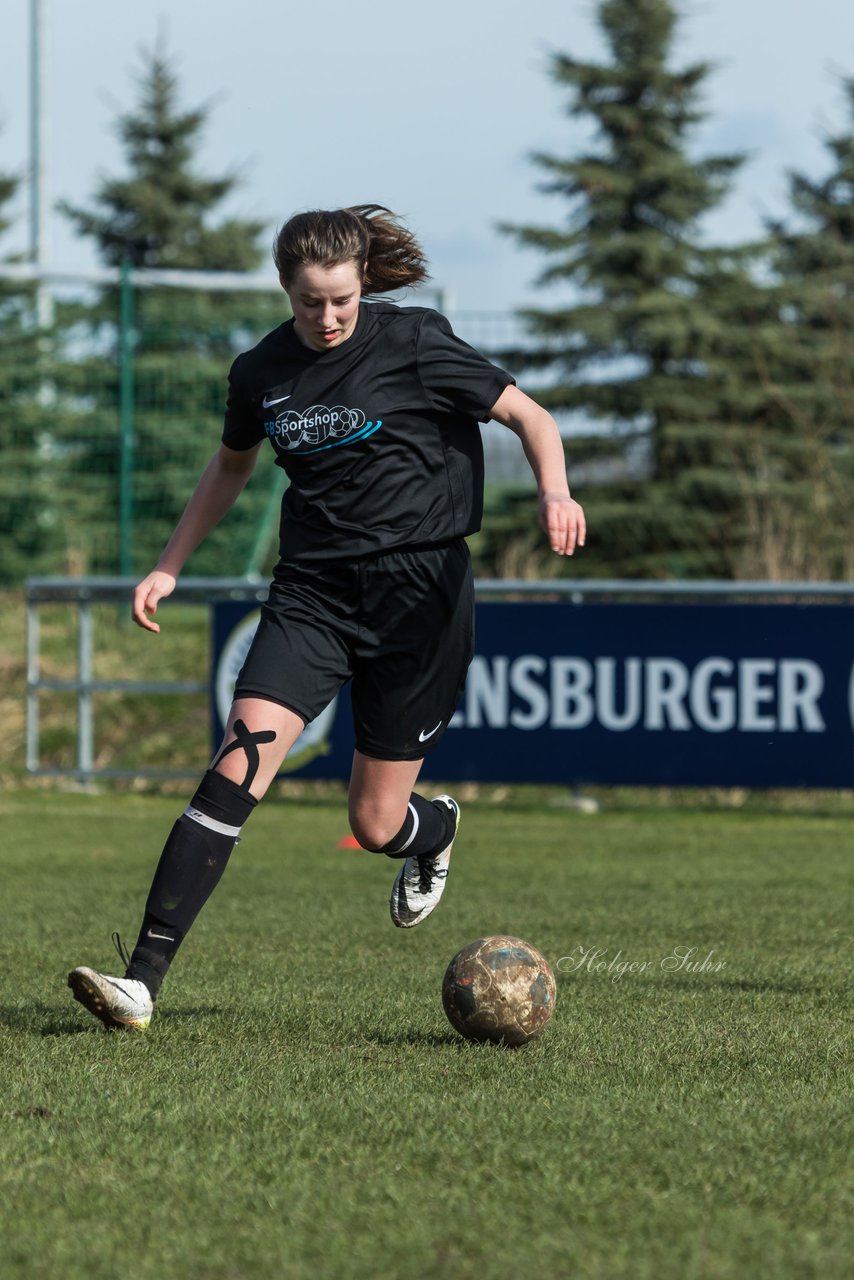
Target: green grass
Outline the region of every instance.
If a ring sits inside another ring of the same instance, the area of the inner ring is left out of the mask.
[[[0,1009],[0,1270],[4,1277],[156,1280],[523,1278],[841,1277],[850,1275],[849,1100],[845,1093],[844,1016],[853,956],[842,888],[850,867],[850,819],[840,816],[642,811],[586,816],[538,808],[467,806],[447,898],[433,918],[411,934],[392,929],[385,904],[395,865],[373,855],[335,849],[346,828],[341,804],[268,800],[255,814],[222,884],[179,956],[148,1034],[107,1034],[69,997],[64,973],[78,962],[113,969],[108,937],[117,926],[132,943],[154,860],[178,806],[159,797],[17,794],[0,799],[5,851]],[[467,1044],[445,1022],[438,996],[444,967],[460,945],[492,931],[522,935],[544,950],[558,970],[557,1013],[542,1038],[517,1051]],[[557,964],[581,946],[649,966],[621,977]],[[659,963],[681,945],[724,964],[717,972],[671,972]]]

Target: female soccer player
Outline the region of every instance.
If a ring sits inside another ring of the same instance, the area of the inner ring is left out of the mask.
[[[273,258],[294,315],[232,365],[223,437],[154,571],[134,590],[133,619],[144,630],[158,633],[157,604],[171,593],[187,558],[231,507],[247,482],[266,437],[290,481],[282,502],[279,560],[253,644],[239,677],[223,744],[163,849],[148,897],[139,938],[121,979],[78,967],[68,977],[74,996],[107,1026],[145,1028],[174,954],[218,882],[245,823],[303,729],[351,679],[356,747],[349,790],[349,824],[362,847],[403,860],[391,893],[391,920],[402,929],[418,925],[433,911],[443,892],[459,816],[457,801],[444,795],[428,800],[413,791],[425,754],[437,748],[460,696],[473,651],[473,587],[466,537],[481,527],[484,456],[477,422],[496,419],[518,434],[538,484],[540,521],[556,554],[571,554],[586,538],[583,510],[569,495],[562,442],[552,417],[516,387],[513,378],[455,337],[445,317],[431,310],[363,299],[420,283],[428,274],[420,245],[397,217],[379,205],[296,214],[277,235]]]

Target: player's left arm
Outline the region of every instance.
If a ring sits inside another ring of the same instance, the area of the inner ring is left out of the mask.
[[[570,495],[562,440],[554,419],[548,412],[515,386],[509,385],[489,412],[490,416],[512,430],[519,438],[538,485],[539,509],[539,523],[548,536],[555,553],[573,555],[576,546],[583,547],[586,537],[586,525],[583,509]]]

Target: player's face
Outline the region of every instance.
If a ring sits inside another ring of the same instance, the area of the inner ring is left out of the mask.
[[[298,268],[287,290],[293,312],[296,333],[303,343],[314,350],[325,350],[345,342],[353,333],[357,324],[361,291],[361,279],[356,262],[350,261],[332,266],[304,265]]]

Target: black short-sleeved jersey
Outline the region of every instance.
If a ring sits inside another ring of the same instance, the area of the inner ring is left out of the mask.
[[[513,378],[455,336],[445,317],[431,309],[362,302],[354,335],[338,346],[318,353],[300,342],[291,319],[263,338],[256,347],[238,357],[231,368],[223,443],[234,450],[252,449],[267,435],[290,482],[282,503],[279,552],[284,559],[304,561],[334,555],[354,558],[399,547],[430,547],[479,530],[483,496],[483,455],[478,421],[488,421],[489,411]]]

